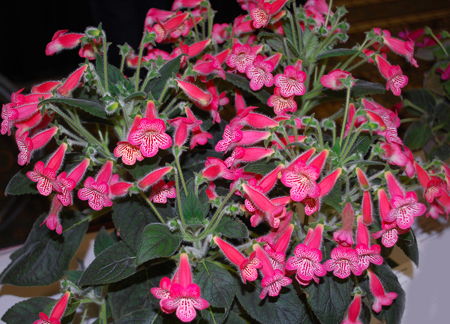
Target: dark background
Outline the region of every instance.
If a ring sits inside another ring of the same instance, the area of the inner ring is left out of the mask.
[[[4,103],[10,91],[15,91],[23,87],[27,88],[42,81],[59,79],[66,76],[76,68],[79,63],[83,61],[78,55],[78,49],[63,51],[56,55],[48,57],[44,54],[45,47],[57,29],[67,29],[73,32],[83,32],[87,26],[97,26],[101,21],[110,41],[114,44],[110,50],[112,63],[117,63],[118,58],[116,45],[126,42],[136,49],[142,34],[144,21],[147,10],[152,7],[169,10],[171,6],[172,0],[90,0],[68,1],[45,0],[37,1],[14,1],[0,0],[0,104]],[[345,5],[349,11],[347,18],[351,25],[351,38],[357,40],[362,37],[362,32],[376,26],[389,29],[395,34],[402,30],[422,27],[427,25],[436,30],[449,29],[450,1],[446,0],[421,1],[415,0],[335,0],[334,5]],[[19,169],[16,163],[17,149],[12,137],[0,136],[0,248],[18,244],[24,241],[34,220],[43,212],[47,212],[50,204],[45,197],[31,196],[4,197],[3,191],[9,180]],[[216,22],[232,22],[233,18],[243,12],[234,0],[212,0],[212,6],[217,11]],[[423,70],[405,70],[412,80],[422,80]]]

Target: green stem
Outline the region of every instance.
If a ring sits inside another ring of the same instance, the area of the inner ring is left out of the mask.
[[[144,43],[145,33],[142,37],[139,47],[138,62],[138,63],[135,75],[135,91],[138,91],[139,87],[140,76],[140,72],[142,61],[143,54],[144,48]]]
[[[161,223],[165,224],[165,220],[164,219],[155,206],[151,201],[145,194],[143,191],[140,191],[140,193],[141,197],[145,200],[152,210],[158,219]]]
[[[120,68],[120,72],[124,73],[122,72],[124,72],[125,62],[126,58],[125,55],[122,55],[121,57]]]
[[[421,119],[416,117],[414,118],[405,118],[400,120],[401,125],[402,124],[416,121],[420,121]]]
[[[341,160],[344,161],[351,149],[353,145],[356,141],[358,137],[361,132],[361,128],[358,128],[357,131],[356,131],[348,142],[345,143],[344,147],[341,151]]]
[[[180,198],[181,192],[179,186],[179,177],[178,172],[177,170],[175,178],[176,192],[177,205],[178,211],[180,218],[182,224],[180,225],[183,227],[183,231],[186,224],[181,206],[181,196]]]
[[[188,193],[188,192],[186,184],[181,167],[179,159],[179,154],[174,154],[175,156],[175,161],[178,172],[180,177],[184,192],[187,197]]]
[[[428,29],[428,32],[432,38],[433,38],[443,51],[448,58],[449,55],[445,47],[440,40],[436,36],[431,29]]]
[[[325,23],[324,25],[326,29],[328,22],[330,16],[332,4],[333,4],[333,0],[330,0],[329,6],[328,8],[328,12],[326,18]]]
[[[108,68],[107,57],[107,52],[108,46],[105,32],[103,30],[103,65],[104,83],[104,88],[106,93],[110,92],[109,91],[108,71],[107,66]]]
[[[235,189],[231,190],[230,191],[219,206],[214,214],[211,219],[211,220],[205,229],[197,238],[197,240],[199,240],[203,239],[208,235],[214,231],[220,222],[223,215],[222,212],[229,200],[233,195],[235,191]]]
[[[346,96],[345,108],[344,115],[343,123],[341,129],[341,133],[339,143],[339,145],[340,149],[342,147],[342,143],[344,136],[345,128],[348,116],[348,112],[349,106],[350,97],[351,87],[347,87]]]
[[[107,320],[106,307],[106,300],[102,303],[99,316],[99,323],[102,324],[107,324]]]

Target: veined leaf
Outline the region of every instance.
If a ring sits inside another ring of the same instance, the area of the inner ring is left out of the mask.
[[[175,253],[178,249],[182,239],[179,233],[172,233],[167,226],[163,224],[156,223],[154,224],[150,224],[145,227],[142,234],[142,238],[137,253],[137,264],[139,265],[150,260],[161,257],[168,257]]]
[[[5,195],[16,195],[33,194],[37,194],[38,192],[34,183],[26,177],[27,176],[20,171],[19,171],[11,178],[7,185],[5,189]]]
[[[241,89],[251,94],[256,97],[259,101],[265,105],[267,104],[267,101],[270,96],[270,93],[265,90],[256,91],[252,91],[249,87],[249,81],[244,77],[240,75],[231,73],[226,73],[226,81],[227,81]]]
[[[103,106],[98,102],[84,99],[70,98],[54,97],[41,101],[38,105],[44,105],[48,103],[51,104],[64,104],[73,107],[78,108],[92,115],[104,119],[108,119]]]

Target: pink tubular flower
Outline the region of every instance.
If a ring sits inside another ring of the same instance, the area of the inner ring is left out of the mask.
[[[278,228],[281,220],[286,216],[286,211],[285,204],[277,204],[266,196],[260,191],[246,184],[243,184],[243,189],[248,199],[252,203],[252,207],[246,204],[246,208],[247,207],[253,208],[260,212],[267,221],[272,228]]]
[[[357,276],[361,275],[363,270],[360,266],[358,262],[358,255],[355,249],[349,247],[337,246],[331,252],[331,258],[324,263],[324,266],[327,271],[332,271],[335,276],[339,278],[344,279],[351,275],[351,273]]]
[[[90,163],[90,159],[86,158],[71,170],[68,175],[66,172],[61,172],[53,183],[53,187],[57,194],[56,196],[57,198],[63,206],[68,206],[72,205],[73,201],[73,197],[72,192],[83,177]]]
[[[428,203],[432,203],[436,201],[441,197],[448,195],[446,182],[441,178],[437,176],[431,176],[415,161],[415,167],[417,174],[419,182],[424,190],[424,197]]]
[[[58,93],[63,96],[67,96],[70,95],[73,90],[79,86],[80,82],[80,81],[88,66],[88,65],[85,64],[70,74],[64,82],[57,90]]]
[[[391,305],[398,295],[394,292],[385,292],[383,285],[378,277],[372,271],[368,270],[370,290],[375,300],[372,306],[372,310],[378,313],[382,310],[382,306],[387,306]]]
[[[157,154],[159,149],[167,149],[172,146],[172,140],[170,136],[166,133],[166,125],[162,119],[156,119],[142,118],[138,123],[135,129],[131,129],[128,139],[129,143],[136,146],[139,146],[141,154],[145,157],[152,157]]]
[[[291,96],[286,98],[281,95],[281,91],[280,88],[275,88],[274,93],[274,94],[269,97],[267,104],[269,107],[273,107],[274,109],[275,114],[279,116],[284,116],[289,112],[293,112],[297,111],[297,104],[295,100],[294,101],[294,96]]]
[[[368,268],[371,263],[377,265],[381,265],[383,262],[383,258],[380,254],[381,250],[380,246],[376,244],[371,246],[369,232],[366,225],[365,225],[361,216],[357,219],[357,234],[356,251],[358,255],[358,262],[361,269],[364,270]]]
[[[47,45],[44,53],[48,56],[54,55],[64,49],[72,49],[79,45],[81,40],[85,35],[78,33],[68,33],[67,34],[68,30],[59,30],[55,32],[55,33],[51,41]]]
[[[373,220],[373,207],[372,198],[370,193],[368,190],[370,186],[368,179],[365,173],[360,168],[356,168],[357,177],[359,185],[360,185],[361,189],[363,189],[363,196],[361,206],[364,224],[368,225],[372,224]]]
[[[139,180],[137,184],[139,188],[145,191],[146,190],[161,180],[167,174],[172,171],[173,167],[169,166],[165,167],[159,168],[150,172],[141,179]]]
[[[222,252],[227,258],[233,264],[238,268],[242,281],[244,284],[248,281],[255,281],[258,277],[258,273],[257,269],[261,268],[262,265],[260,261],[256,256],[254,252],[247,258],[233,246],[220,238],[216,236],[213,240],[218,245]]]
[[[268,295],[272,297],[277,297],[280,293],[282,288],[291,284],[292,280],[284,275],[284,272],[278,269],[274,269],[269,258],[266,253],[261,247],[260,245],[253,245],[253,249],[256,253],[257,258],[259,259],[262,265],[261,271],[263,276],[263,278],[261,282],[262,288],[259,298],[264,299]]]
[[[176,273],[172,279],[168,296],[160,291],[151,291],[157,298],[161,297],[160,305],[162,310],[167,313],[176,313],[177,318],[183,322],[190,322],[194,320],[197,314],[195,310],[202,310],[209,307],[209,303],[205,299],[201,298],[201,291],[199,286],[192,281],[192,275],[188,257],[184,252],[180,256],[180,262]]]
[[[378,199],[378,206],[380,217],[382,221],[382,230],[377,232],[372,235],[375,239],[381,238],[381,242],[383,246],[387,247],[391,247],[395,245],[398,240],[398,235],[400,231],[396,224],[387,221],[391,208],[387,195],[383,188],[377,191]]]
[[[59,217],[59,215],[63,207],[63,206],[57,197],[55,197],[57,196],[53,197],[49,213],[48,215],[41,225],[45,224],[48,229],[52,231],[54,231],[59,235],[61,235],[63,230]]]
[[[276,15],[283,7],[286,4],[287,0],[276,0],[272,2],[258,1],[257,6],[250,10],[250,15],[252,19],[253,23],[253,27],[257,29],[265,27],[268,25],[272,17]]]
[[[148,28],[152,31],[157,35],[155,41],[158,43],[162,42],[168,38],[172,36],[177,36],[174,38],[182,36],[176,31],[183,27],[183,25],[189,16],[188,12],[182,13],[184,12],[180,12],[172,16],[171,16],[163,21],[160,21],[152,26]]]
[[[222,44],[223,43],[230,38],[230,34],[229,29],[231,29],[230,24],[224,23],[222,24],[215,24],[213,25],[212,36],[213,40],[218,44]]]
[[[418,66],[417,62],[414,58],[414,41],[410,40],[404,41],[397,38],[391,36],[390,32],[386,30],[380,31],[379,29],[375,29],[375,32],[383,37],[384,44],[390,48],[393,52],[399,55],[403,56],[408,60],[410,64],[417,68]]]
[[[233,45],[231,54],[227,57],[226,62],[229,67],[237,69],[241,73],[245,73],[247,69],[254,61],[258,54],[261,50],[263,46],[257,46],[253,47],[247,44],[241,44],[236,41]]]
[[[190,99],[197,104],[203,107],[204,107],[208,106],[211,102],[212,98],[211,94],[201,89],[192,83],[181,80],[177,80],[177,84]]]
[[[349,72],[338,69],[336,69],[322,76],[320,80],[321,84],[326,88],[328,88],[334,90],[340,90],[345,88],[345,86],[342,81],[343,80],[348,78],[352,78],[352,84],[354,83],[354,79],[352,77],[351,73]]]
[[[276,87],[280,89],[280,93],[283,97],[287,98],[293,96],[297,96],[305,94],[306,88],[303,83],[306,79],[306,73],[301,70],[300,64],[297,63],[295,66],[286,66],[283,74],[277,74],[274,78],[274,83]]]
[[[359,318],[361,310],[362,303],[361,298],[361,294],[356,294],[353,299],[348,308],[347,313],[344,319],[341,323],[342,324],[363,324],[363,323]]]
[[[225,163],[229,168],[243,162],[244,163],[257,161],[265,158],[270,156],[274,154],[274,149],[268,149],[261,147],[251,147],[247,148],[241,147],[236,147],[230,157],[225,160]]]
[[[414,222],[414,218],[423,215],[426,211],[426,206],[418,202],[417,196],[415,192],[406,192],[391,172],[386,172],[385,176],[390,196],[390,203],[392,208],[386,216],[384,220],[387,222],[395,222],[399,228],[405,230],[410,228]]]
[[[22,166],[27,164],[30,162],[33,152],[41,148],[47,144],[55,135],[58,130],[57,126],[47,129],[36,134],[31,137],[28,137],[29,132],[27,131],[21,134],[16,131],[16,142],[19,149],[18,160],[17,158],[18,165]]]
[[[121,141],[119,142],[118,142],[113,152],[114,156],[118,158],[121,158],[123,163],[126,165],[133,165],[138,161],[142,161],[144,158],[138,146],[133,145],[126,141]]]
[[[166,204],[168,198],[176,198],[176,193],[175,184],[174,180],[166,183],[163,179],[154,185],[152,186],[151,193],[149,199],[155,203],[162,204]]]
[[[112,206],[112,201],[110,197],[110,184],[112,176],[113,161],[107,161],[102,167],[98,173],[95,179],[91,177],[86,178],[84,182],[84,187],[78,191],[78,198],[81,200],[87,200],[89,205],[92,209],[97,211],[103,209],[104,207],[108,207]]]
[[[63,143],[59,147],[53,154],[49,159],[45,165],[42,161],[38,161],[35,165],[33,171],[28,171],[26,174],[28,178],[32,181],[37,183],[37,189],[40,194],[46,196],[50,195],[53,189],[53,183],[56,179],[57,173],[61,166],[67,148],[67,144]]]
[[[400,66],[392,65],[384,58],[380,55],[376,55],[375,58],[379,72],[387,81],[386,86],[386,90],[391,90],[394,95],[399,96],[401,95],[401,89],[405,87],[408,83],[408,78],[405,74],[404,76]]]
[[[389,164],[396,165],[404,168],[406,175],[411,178],[415,175],[414,161],[414,157],[411,152],[406,146],[402,146],[398,144],[394,143],[382,143],[381,147],[385,153],[381,157],[386,160]]]
[[[195,8],[199,6],[202,1],[203,0],[175,0],[172,5],[171,11],[172,10],[177,10],[183,8]]]
[[[338,244],[342,246],[349,247],[353,245],[353,226],[354,218],[355,214],[351,203],[347,203],[344,207],[342,214],[342,225],[341,229],[334,232],[333,234],[333,238]]]
[[[296,271],[296,279],[299,284],[304,286],[309,285],[312,279],[317,283],[319,283],[319,277],[325,276],[327,272],[321,263],[322,259],[321,245],[323,233],[323,225],[319,223],[305,239],[304,243],[298,244],[295,248],[294,255],[287,260],[286,265],[286,269],[292,271]]]
[[[264,245],[264,249],[268,256],[272,264],[272,268],[284,271],[286,258],[286,252],[289,246],[290,241],[292,233],[294,229],[294,224],[290,224],[285,228],[284,228],[282,233],[275,242],[270,243],[268,242]]]
[[[250,79],[250,87],[253,91],[257,91],[263,88],[263,86],[269,87],[273,86],[274,81],[273,80],[273,76],[271,72],[274,70],[275,66],[271,62],[267,60],[261,55],[257,55],[253,62],[247,67],[246,72],[247,77]]]
[[[50,316],[48,316],[44,313],[39,313],[39,317],[40,319],[33,322],[33,324],[61,324],[61,320],[65,312],[70,296],[70,292],[66,292],[58,301],[53,308],[50,314]]]

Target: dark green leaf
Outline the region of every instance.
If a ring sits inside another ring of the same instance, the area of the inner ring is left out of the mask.
[[[187,224],[203,224],[209,212],[209,203],[206,195],[204,192],[204,190],[200,191],[199,196],[195,194],[193,186],[194,186],[193,182],[188,183],[188,193],[186,196],[183,191],[180,195],[181,197],[181,206],[182,212]]]
[[[328,195],[323,198],[323,203],[335,209],[336,211],[341,212],[343,208],[342,203],[342,198],[344,193],[342,189],[343,182],[342,180],[338,180],[336,184],[333,188],[329,193]]]
[[[436,106],[436,101],[433,95],[428,91],[424,89],[411,89],[413,90],[408,90],[404,92],[403,96],[415,105],[423,109],[429,113],[432,114],[435,106]]]
[[[304,304],[299,298],[291,286],[291,289],[284,288],[279,296],[275,298],[270,298],[268,297],[263,300],[259,299],[260,289],[258,285],[257,289],[254,284],[250,283],[245,286],[241,286],[236,295],[240,304],[248,314],[254,319],[263,324],[285,324],[300,323],[304,324],[311,323],[310,319]]]
[[[139,202],[138,201],[128,201],[116,202],[113,206],[113,212],[112,217],[115,227],[120,233],[121,237],[130,248],[137,252],[140,244],[143,230],[146,225],[157,221],[153,214],[151,213],[150,209]]]
[[[37,194],[38,192],[36,189],[36,185],[30,180],[20,171],[19,171],[11,178],[4,191],[5,195],[14,195],[33,194]]]
[[[397,244],[398,247],[403,250],[404,253],[418,266],[419,266],[419,254],[417,242],[415,235],[412,229],[407,233],[399,236],[399,238]]]
[[[356,84],[353,87],[351,91],[353,96],[358,97],[377,94],[383,94],[385,93],[385,89],[384,85],[377,83],[361,80],[357,80]]]
[[[170,256],[176,252],[181,242],[181,236],[177,233],[172,233],[167,226],[163,224],[156,223],[154,224],[150,224],[145,227],[143,231],[141,242],[138,249],[137,256],[137,261],[138,265],[150,260],[161,257],[166,257]]]
[[[231,275],[227,270],[211,262],[206,261],[204,262],[200,262],[197,267],[198,271],[195,277],[195,282],[199,284],[202,293],[202,297],[209,301],[210,305],[214,307],[229,309],[240,286],[240,285],[236,278]]]
[[[368,152],[372,143],[372,140],[370,136],[362,135],[360,135],[352,147],[349,155],[355,154],[360,154],[364,157]]]
[[[250,172],[265,175],[267,174],[274,169],[275,169],[276,165],[274,162],[257,162],[249,164],[244,168],[245,172]]]
[[[396,292],[398,296],[394,301],[392,305],[388,306],[384,306],[382,311],[378,314],[374,313],[376,317],[381,320],[385,320],[387,324],[394,324],[401,323],[401,319],[403,315],[405,306],[405,293],[400,284],[397,277],[389,266],[385,264],[374,267],[373,269],[375,273],[379,278],[382,283],[384,288],[386,292]],[[371,304],[373,303],[373,297],[370,291],[367,277],[361,284],[362,289],[366,292],[366,296],[367,296]]]
[[[127,79],[119,69],[113,65],[107,63],[107,70],[108,86],[109,92],[113,95],[117,95],[123,91],[126,92],[132,91],[133,87],[129,79]],[[104,68],[103,57],[97,56],[95,64],[95,69],[98,76],[100,80],[102,87],[105,83],[104,76]]]
[[[146,99],[147,94],[144,92],[141,91],[133,93],[125,98],[124,101],[127,102],[134,100],[142,100]]]
[[[137,180],[141,178],[158,167],[160,161],[159,157],[155,159],[146,159],[141,163],[137,163],[133,166],[131,167],[127,167],[127,171],[133,176],[135,180]]]
[[[219,223],[216,229],[216,232],[221,234],[229,238],[236,239],[248,238],[249,234],[248,230],[245,224],[239,219],[235,217],[229,216],[224,216]]]
[[[79,283],[80,286],[95,285],[107,284],[114,283],[133,275],[136,271],[135,257],[133,251],[122,241],[111,246],[102,252],[96,257],[83,274]]]
[[[256,97],[259,101],[265,105],[267,104],[267,101],[270,96],[270,93],[265,90],[256,91],[256,92],[252,91],[249,87],[249,83],[248,79],[240,75],[231,73],[226,73],[226,81],[237,87],[242,90],[246,91],[247,93],[251,94]]]
[[[92,115],[104,119],[108,119],[103,106],[98,102],[84,99],[70,98],[60,98],[54,97],[41,101],[39,105],[52,104],[64,104],[72,107],[79,108],[84,111]]]
[[[338,48],[336,49],[328,50],[321,53],[317,56],[317,60],[319,60],[333,57],[348,56],[352,55],[358,52],[358,51],[354,49],[342,48]]]
[[[24,301],[19,302],[14,305],[3,315],[2,320],[7,324],[31,324],[35,321],[39,319],[39,313],[44,312],[48,314],[48,312],[54,304],[55,302],[54,300],[48,297],[35,297]]]
[[[320,284],[316,284],[312,283],[304,289],[307,296],[308,303],[314,313],[321,323],[341,323],[344,317],[346,311],[352,299],[353,283],[350,279],[345,280],[341,280],[330,275],[324,277],[321,280]]]
[[[126,314],[113,322],[116,324],[152,324],[158,316],[158,313],[156,312],[151,308],[146,308],[148,309],[141,309],[130,312]]]
[[[145,88],[145,93],[151,93],[154,98],[157,99],[159,98],[166,84],[173,75],[178,72],[179,68],[180,68],[181,56],[178,57],[168,62],[161,67],[159,71],[159,77],[154,79],[150,80]]]
[[[24,245],[11,256],[11,262],[1,275],[0,279],[2,284],[11,284],[21,286],[46,285],[50,284],[61,278],[68,267],[70,261],[77,250],[88,226],[88,222],[83,222],[77,225],[73,225],[82,219],[82,215],[78,213],[74,215],[67,214],[62,217],[62,225],[65,230],[61,236],[49,230],[46,226],[40,226],[47,215],[43,215],[37,219]]]
[[[94,252],[95,256],[98,256],[101,252],[109,247],[115,243],[116,241],[108,231],[107,232],[103,226],[98,233],[95,240],[94,247]]]
[[[404,142],[411,150],[418,150],[422,148],[428,141],[432,135],[430,126],[426,123],[422,122],[416,122],[411,124],[408,128],[405,133]]]

